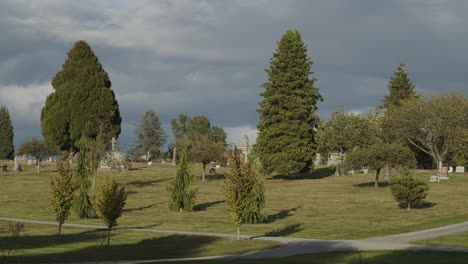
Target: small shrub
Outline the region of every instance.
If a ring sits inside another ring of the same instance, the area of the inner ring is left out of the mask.
[[[392,194],[397,202],[399,202],[399,206],[402,208],[408,208],[409,211],[411,208],[421,204],[426,197],[427,197],[429,188],[426,182],[421,179],[411,176],[409,171],[405,170],[401,175],[393,177],[391,181],[391,188]]]

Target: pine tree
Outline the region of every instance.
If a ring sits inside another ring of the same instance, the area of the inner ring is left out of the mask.
[[[282,37],[270,61],[270,67],[267,71],[269,80],[261,86],[266,90],[260,94],[263,98],[258,109],[260,116],[258,126],[259,134],[257,139],[256,152],[259,156],[265,173],[277,172],[283,174],[293,174],[299,172],[309,172],[313,167],[313,163],[316,154],[315,131],[318,125],[319,119],[316,113],[316,102],[322,100],[318,88],[314,87],[315,78],[310,78],[312,62],[307,55],[307,47],[302,41],[300,33],[296,30],[288,30]]]
[[[410,80],[406,71],[404,62],[401,62],[394,73],[395,74],[391,77],[387,86],[389,90],[389,95],[386,95],[383,100],[383,106],[380,107],[388,110],[388,108],[401,105],[402,100],[414,98],[418,97],[415,91],[415,86]]]
[[[195,204],[197,190],[192,187],[193,180],[193,176],[190,172],[187,160],[187,151],[183,151],[181,155],[175,179],[167,188],[170,195],[170,202],[169,207],[171,210],[186,211],[192,211]]]
[[[13,128],[8,109],[4,106],[0,106],[0,159],[12,159],[14,155],[14,148],[13,141],[14,133]]]
[[[423,180],[419,178],[412,177],[409,170],[405,170],[401,175],[392,178],[391,183],[391,188],[392,194],[397,202],[401,208],[406,208],[411,211],[411,208],[421,204],[427,196],[429,188],[428,184]]]
[[[75,186],[73,183],[73,171],[68,162],[61,161],[57,163],[59,174],[55,176],[51,176],[50,181],[49,200],[50,204],[50,208],[54,213],[57,221],[59,225],[58,230],[58,234],[60,237],[63,224],[70,214],[70,210],[72,206],[75,196]]]
[[[110,123],[110,129],[106,132],[110,134],[109,138],[113,137],[117,138],[120,133],[121,120],[118,103],[115,98],[114,92],[110,89],[111,83],[108,75],[89,46],[85,41],[78,41],[68,53],[68,57],[63,65],[63,67],[55,76],[52,81],[54,92],[48,96],[41,114],[41,126],[44,139],[63,150],[74,152],[79,150],[78,142],[85,130],[88,138],[94,139],[97,135],[99,131],[100,124],[105,123]],[[90,129],[84,130],[87,125]]]
[[[122,215],[124,206],[125,206],[127,197],[127,192],[124,185],[122,186],[113,180],[106,176],[102,182],[98,186],[95,198],[95,205],[96,213],[100,219],[102,219],[108,228],[107,233],[107,245],[110,246],[110,233],[113,227],[117,226],[117,219]]]
[[[151,110],[145,110],[140,120],[139,125],[135,130],[135,134],[137,137],[137,143],[135,147],[135,153],[142,154],[146,155],[146,159],[148,162],[150,157],[156,156],[156,157],[160,155],[160,149],[162,145],[166,142],[166,134],[162,128],[161,123],[159,118],[155,112]]]
[[[242,165],[241,152],[239,149],[235,148],[231,152],[230,150],[228,163],[230,167],[230,171],[225,174],[224,189],[226,200],[232,220],[237,229],[237,238],[240,239],[240,226],[245,223],[257,223],[262,222],[265,218],[263,211],[265,205],[264,188],[263,184],[256,176],[254,171],[251,166]]]

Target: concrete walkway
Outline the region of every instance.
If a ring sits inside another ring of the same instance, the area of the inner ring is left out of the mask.
[[[436,246],[419,245],[409,244],[410,242],[420,240],[432,238],[468,231],[468,222],[458,223],[441,227],[402,234],[370,238],[358,240],[328,240],[282,237],[270,237],[243,235],[242,239],[266,240],[279,242],[286,245],[280,247],[242,254],[237,255],[215,256],[196,258],[161,259],[147,260],[131,260],[100,262],[83,262],[80,264],[86,264],[97,263],[101,264],[108,263],[135,263],[158,262],[183,261],[214,259],[235,259],[283,257],[301,254],[340,251],[357,251],[380,250],[403,250],[426,251],[468,252],[468,248]],[[184,235],[206,236],[230,238],[234,238],[237,236],[230,234],[226,234],[199,232],[176,231],[138,228],[132,228],[120,227],[119,230],[125,230]],[[0,217],[0,221],[12,221],[37,224],[50,225],[57,225],[57,222]],[[64,224],[64,226],[75,227],[89,229],[107,228],[105,226],[78,224]]]

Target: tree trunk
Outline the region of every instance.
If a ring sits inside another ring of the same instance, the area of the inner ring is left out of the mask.
[[[59,223],[58,234],[58,236],[61,236],[62,223]]]
[[[205,181],[205,173],[206,165],[207,164],[203,163],[203,170],[202,177],[202,181]]]
[[[149,162],[150,154],[149,150],[146,154],[146,162]]]
[[[174,147],[173,150],[172,164],[175,165],[176,165],[176,153],[177,155],[176,147]]]
[[[408,204],[408,211],[412,210],[411,209],[411,206],[409,202]]]
[[[374,187],[377,188],[379,187],[379,183],[378,185],[380,170],[382,169],[377,169],[376,171],[375,180]]]
[[[110,246],[110,237],[111,227],[108,227],[107,238],[107,246]]]
[[[94,191],[95,190],[96,176],[96,172],[94,172],[93,175],[92,190]]]
[[[240,240],[240,226],[238,226],[237,229],[237,240]]]
[[[40,161],[38,160],[36,160],[36,169],[39,174],[40,171]]]

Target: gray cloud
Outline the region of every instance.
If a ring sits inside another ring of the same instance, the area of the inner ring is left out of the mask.
[[[230,141],[240,144],[244,134],[253,135],[258,117],[256,110],[262,89],[258,86],[268,78],[264,72],[278,39],[287,28],[298,28],[308,46],[317,83],[326,100],[319,104],[319,115],[325,119],[341,105],[350,111],[366,111],[376,106],[387,92],[386,83],[401,59],[406,61],[410,75],[419,92],[432,94],[452,90],[467,92],[468,78],[463,69],[468,58],[468,36],[464,32],[468,24],[464,11],[468,6],[465,1],[305,1],[246,1],[92,1],[14,1],[0,3],[0,102],[8,106],[14,117],[17,144],[32,136],[40,136],[38,114],[50,81],[66,58],[66,53],[76,40],[83,39],[89,43],[110,75],[124,121],[120,143],[128,147],[132,142],[133,126],[145,108],[153,108],[159,115],[169,135],[169,121],[183,111],[191,115],[202,114],[209,116],[213,123],[227,128]],[[22,101],[22,96],[35,93],[39,95]]]

